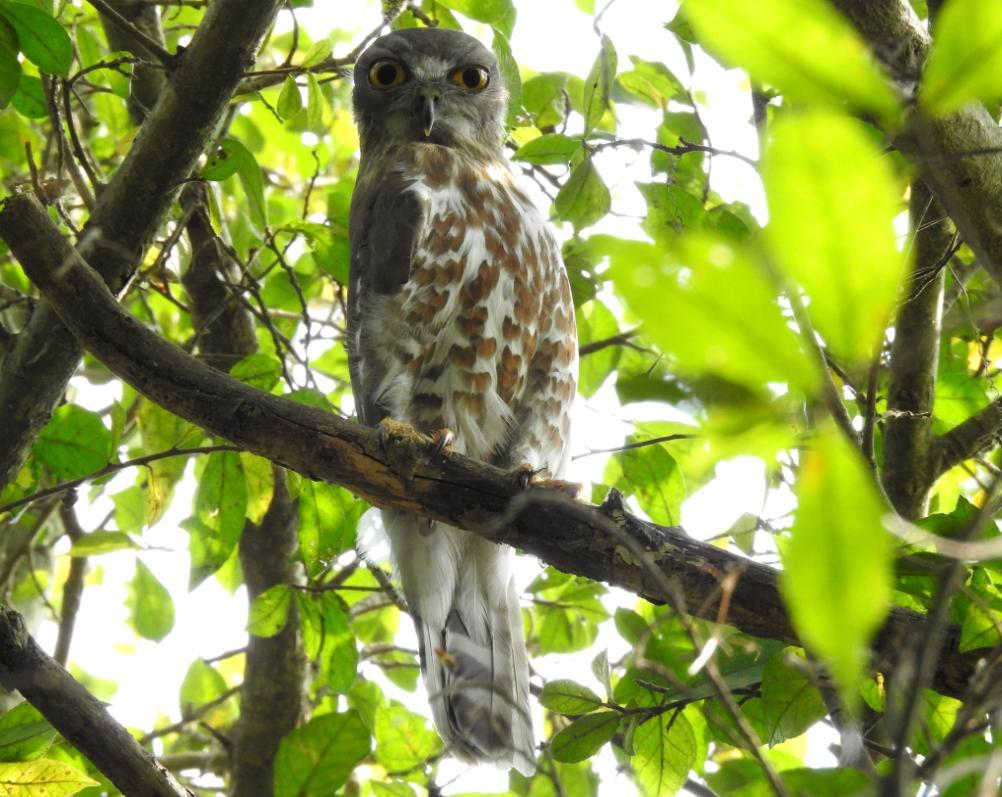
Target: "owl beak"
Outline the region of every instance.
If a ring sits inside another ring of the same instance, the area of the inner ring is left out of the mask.
[[[419,112],[423,131],[426,137],[430,136],[436,120],[436,105],[440,95],[437,91],[427,91],[422,95]]]

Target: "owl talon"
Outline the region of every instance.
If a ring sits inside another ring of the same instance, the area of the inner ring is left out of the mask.
[[[432,451],[433,456],[438,457],[445,451],[450,448],[455,439],[455,435],[449,428],[441,428],[435,432],[432,438],[432,442],[433,446]]]
[[[412,477],[417,464],[419,448],[426,438],[411,425],[388,417],[381,420],[376,427],[379,445],[391,470],[407,479]]]

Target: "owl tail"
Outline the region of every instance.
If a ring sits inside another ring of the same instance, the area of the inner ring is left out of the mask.
[[[422,664],[436,725],[453,753],[461,758],[515,768],[528,778],[535,770],[533,730],[528,701],[528,665],[517,594],[513,580],[509,579],[505,601],[499,603],[496,596],[485,595],[474,601],[479,607],[454,604],[446,619],[444,628],[434,628],[428,623],[417,620],[422,646]],[[478,619],[469,617],[471,608],[484,608],[486,615]],[[479,634],[470,627],[475,621],[481,626]]]
[[[437,729],[453,755],[463,759],[514,768],[529,777],[535,770],[534,739],[529,703],[528,662],[517,592],[513,576],[514,552],[462,531],[398,512],[383,512],[384,522],[419,638],[422,669]]]

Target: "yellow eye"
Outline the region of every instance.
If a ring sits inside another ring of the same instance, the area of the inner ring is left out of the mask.
[[[481,66],[471,65],[453,71],[449,76],[451,82],[467,91],[478,92],[486,88],[489,83],[490,77],[488,70]]]
[[[407,74],[402,64],[392,59],[380,59],[373,64],[369,71],[369,81],[372,86],[379,89],[387,89],[401,84],[406,80]]]

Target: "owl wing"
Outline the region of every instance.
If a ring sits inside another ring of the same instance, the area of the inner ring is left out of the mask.
[[[417,199],[409,189],[410,183],[400,172],[391,172],[376,180],[359,181],[353,195],[349,224],[350,251],[347,335],[349,369],[358,418],[366,425],[375,425],[390,413],[387,408],[379,404],[378,390],[387,372],[386,353],[377,350],[378,330],[372,328],[383,318],[376,305],[402,290],[410,275],[417,232],[423,221],[423,212]]]

